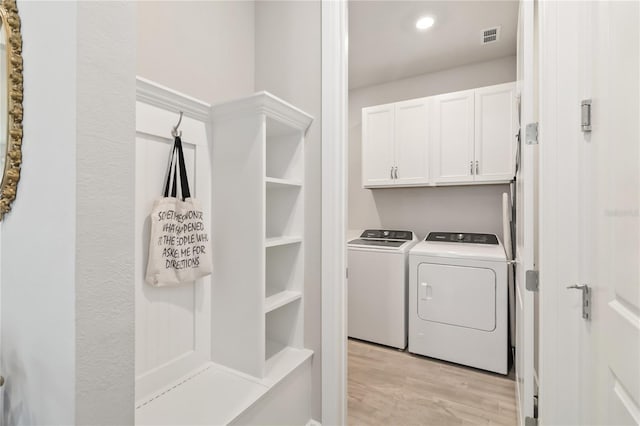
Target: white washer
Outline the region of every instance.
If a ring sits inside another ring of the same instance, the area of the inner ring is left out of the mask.
[[[414,353],[504,374],[508,372],[507,262],[504,248],[496,236],[492,234],[472,234],[433,232],[411,250],[410,259],[409,312],[409,351]]]
[[[418,242],[413,232],[388,230],[365,230],[359,238],[348,242],[348,336],[389,346],[404,349],[407,345],[407,317],[408,255],[411,248]]]

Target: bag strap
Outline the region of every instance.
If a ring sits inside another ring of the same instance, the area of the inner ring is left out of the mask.
[[[190,198],[190,192],[182,144],[180,136],[175,136],[174,145],[170,157],[167,175],[163,193],[164,198],[169,197],[169,188],[171,185],[171,197],[177,197],[177,186],[178,172],[179,172],[181,188],[181,194],[183,202],[186,198]]]
[[[185,162],[181,137],[177,136],[175,139],[175,143],[177,147],[178,153],[179,166],[182,198],[184,202],[184,200],[191,197],[190,192],[188,181],[187,172]]]
[[[177,193],[176,182],[177,178],[176,169],[176,160],[175,156],[176,150],[175,144],[173,145],[169,160],[167,174],[163,191],[163,197],[169,197],[169,189],[171,186],[171,197],[176,197]]]

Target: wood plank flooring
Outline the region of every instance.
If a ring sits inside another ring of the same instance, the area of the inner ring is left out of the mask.
[[[348,426],[374,426],[378,425],[393,426],[423,425],[434,426],[467,425],[516,425],[515,381],[509,376],[504,376],[415,355],[382,346],[349,339],[348,347]]]

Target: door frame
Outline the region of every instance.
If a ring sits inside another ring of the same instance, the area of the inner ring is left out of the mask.
[[[555,5],[542,1],[539,5],[540,52],[547,48],[547,55],[541,55],[539,59],[539,77],[540,85],[539,94],[540,116],[539,136],[542,143],[540,149],[539,228],[540,264],[540,280],[541,278],[539,337],[540,341],[539,362],[539,416],[540,424],[552,424],[557,417],[559,406],[557,387],[555,383],[558,371],[558,331],[553,325],[558,319],[558,287],[554,285],[557,274],[555,270],[560,267],[559,260],[550,255],[554,250],[552,233],[557,222],[553,204],[559,195],[552,182],[555,178],[558,165],[556,159],[557,147],[555,143],[557,127],[555,122],[558,112],[554,93],[557,89],[556,64],[556,42],[557,37]]]
[[[536,6],[539,2],[535,0],[524,0],[519,4],[518,29],[518,49],[523,49],[518,54],[518,71],[516,92],[521,96],[520,129],[523,141],[520,145],[520,154],[521,160],[516,182],[517,201],[516,222],[516,242],[515,246],[516,268],[514,279],[515,345],[515,358],[516,394],[519,426],[526,425],[530,419],[536,419],[535,398],[535,370],[536,350],[535,325],[536,319],[535,294],[526,288],[526,270],[538,270],[537,253],[536,222],[538,214],[536,199],[536,192],[541,174],[535,161],[539,151],[538,144],[526,144],[526,127],[538,120],[536,104],[536,66],[535,62],[536,50],[536,24],[535,20]]]
[[[322,192],[322,276],[321,280],[322,346],[321,354],[322,372],[322,423],[328,425],[345,425],[347,421],[347,384],[346,257],[347,181],[348,115],[348,59],[347,46],[348,24],[348,0],[322,0]]]
[[[558,324],[563,318],[561,299],[562,285],[572,284],[560,282],[560,271],[565,260],[558,258],[557,246],[561,231],[558,226],[559,219],[563,212],[558,210],[556,200],[567,195],[562,193],[556,183],[561,170],[567,166],[559,160],[558,133],[558,122],[564,119],[566,112],[557,108],[559,83],[558,74],[557,46],[559,34],[557,3],[541,1],[538,5],[539,33],[539,51],[546,54],[539,57],[539,137],[540,141],[539,156],[539,215],[538,219],[539,241],[540,286],[539,301],[539,363],[538,367],[539,387],[539,425],[554,425],[562,418],[561,414],[564,409],[562,386],[563,380],[562,357],[562,344],[568,336],[564,335]]]
[[[322,423],[329,425],[347,425],[347,351],[346,238],[347,200],[348,96],[348,0],[322,0],[322,16],[322,207],[322,343]],[[546,315],[541,310],[540,318]],[[549,386],[553,379],[548,378]]]

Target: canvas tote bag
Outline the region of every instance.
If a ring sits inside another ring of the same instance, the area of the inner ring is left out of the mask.
[[[211,274],[212,268],[210,241],[205,224],[203,210],[198,201],[191,197],[187,176],[181,138],[176,136],[170,158],[169,167],[162,197],[155,200],[151,213],[151,227],[146,282],[154,287],[173,286],[192,282],[197,279]],[[181,198],[177,197],[177,180],[180,181]]]

